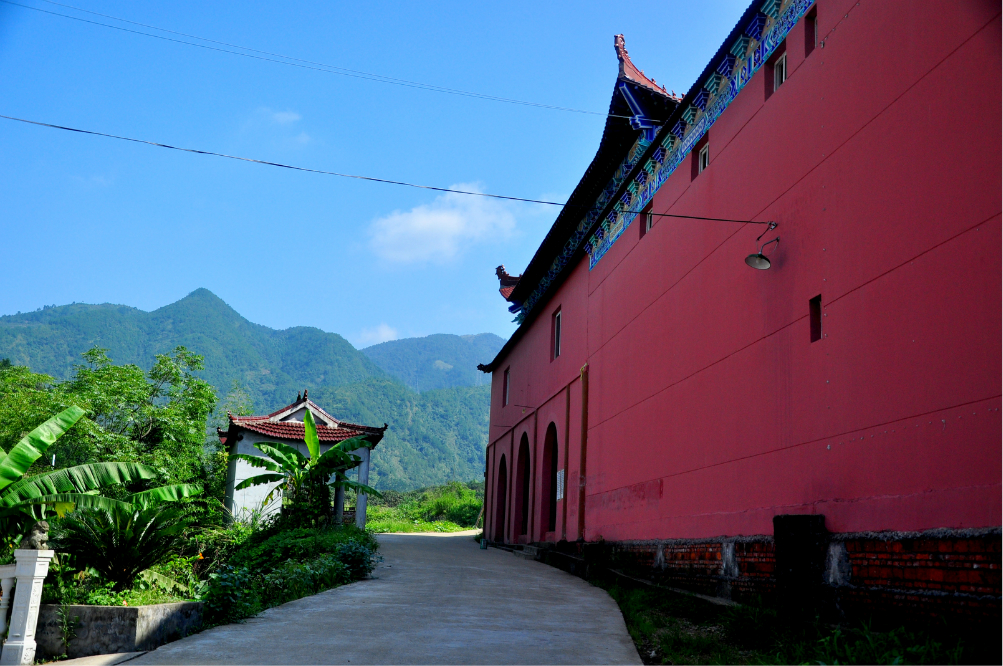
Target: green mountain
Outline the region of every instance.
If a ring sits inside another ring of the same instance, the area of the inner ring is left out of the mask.
[[[396,340],[374,345],[360,350],[374,363],[383,370],[416,391],[464,386],[488,386],[491,378],[476,369],[477,364],[491,361],[506,341],[497,335],[486,333],[477,335],[466,335],[436,334],[425,337]]]
[[[148,370],[156,353],[166,353],[180,344],[205,357],[204,375],[222,400],[236,381],[249,395],[256,413],[267,413],[291,403],[299,391],[308,388],[312,399],[338,418],[373,425],[390,424],[389,432],[374,453],[371,481],[378,487],[403,490],[455,480],[479,479],[482,475],[488,423],[489,393],[488,386],[462,386],[459,380],[439,390],[414,391],[394,377],[409,367],[420,368],[425,356],[403,345],[398,353],[383,354],[378,364],[339,335],[304,326],[279,331],[250,322],[205,288],[199,289],[177,302],[151,312],[125,306],[78,304],[48,307],[34,312],[0,317],[0,357],[61,379],[70,376],[73,366],[81,362],[80,354],[93,346],[103,346],[116,364],[133,363]],[[448,343],[438,355],[455,368],[466,362],[462,352],[448,353]],[[463,341],[461,336],[440,336]]]

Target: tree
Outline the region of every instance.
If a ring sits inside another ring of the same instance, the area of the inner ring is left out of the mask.
[[[221,506],[226,487],[217,478],[225,478],[225,456],[206,450],[206,421],[216,401],[212,386],[195,375],[202,369],[202,358],[179,346],[169,354],[158,355],[149,373],[134,365],[114,365],[103,349],[94,348],[83,354],[84,364],[76,366],[73,378],[59,383],[50,376],[34,373],[25,367],[0,364],[0,450],[14,446],[26,434],[55,414],[75,405],[86,413],[46,451],[46,455],[37,458],[27,473],[31,476],[57,469],[114,460],[148,466],[168,483],[206,483],[217,502],[199,505],[207,522],[221,522],[226,515]],[[105,492],[120,499],[145,487],[141,482],[138,487],[107,488]]]
[[[268,457],[261,457],[245,454],[234,454],[235,458],[242,460],[252,466],[269,471],[246,479],[234,488],[238,490],[258,485],[278,483],[264,500],[266,505],[278,491],[290,502],[283,505],[283,513],[295,523],[323,521],[331,514],[331,488],[350,488],[380,497],[380,493],[372,487],[349,480],[345,472],[360,463],[361,458],[350,452],[373,443],[371,436],[364,435],[344,440],[334,445],[321,456],[316,424],[308,409],[304,415],[304,437],[310,457],[305,456],[297,449],[286,444],[274,442],[262,442],[254,445]]]
[[[104,350],[96,347],[83,354],[86,364],[77,366],[75,376],[58,389],[74,397],[87,407],[91,420],[101,428],[107,443],[117,449],[115,453],[162,470],[166,479],[178,484],[202,478],[204,471],[206,422],[216,403],[214,389],[194,374],[204,368],[202,357],[179,345],[169,354],[157,354],[152,368],[146,374],[136,365],[114,366]],[[102,458],[107,459],[112,451],[95,451]]]

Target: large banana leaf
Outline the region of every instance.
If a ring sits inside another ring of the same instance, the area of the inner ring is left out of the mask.
[[[135,506],[144,508],[152,503],[159,502],[172,502],[197,495],[201,494],[203,490],[202,486],[198,484],[174,484],[151,489],[143,492],[135,493],[129,496],[128,501]]]
[[[26,500],[48,495],[64,493],[77,493],[144,479],[156,478],[156,470],[149,466],[132,463],[111,462],[88,464],[56,470],[25,478],[6,487],[0,494],[0,506],[13,506]]]
[[[374,488],[367,485],[356,482],[346,478],[342,478],[337,481],[330,484],[329,485],[336,487],[342,487],[348,489],[353,489],[360,493],[363,493],[367,495],[382,498],[383,496],[379,491]]]
[[[314,465],[320,456],[319,447],[319,440],[315,422],[311,412],[307,408],[304,415],[304,428],[305,434],[304,438],[311,460]]]
[[[287,470],[300,469],[304,468],[307,462],[307,458],[297,449],[284,443],[274,442],[263,442],[253,445],[268,456],[277,461]]]
[[[18,481],[36,460],[42,456],[48,448],[85,414],[84,410],[75,406],[71,406],[40,425],[23,438],[4,456],[0,460],[0,491]]]
[[[241,460],[253,467],[262,468],[278,473],[283,471],[283,469],[280,465],[269,459],[264,457],[247,454],[241,454],[232,454],[230,457],[237,460]]]
[[[241,490],[249,487],[286,480],[287,478],[284,474],[263,474],[245,479],[235,486],[235,490]]]
[[[18,506],[35,505],[54,505],[56,512],[60,517],[77,508],[98,509],[112,511],[119,510],[131,512],[136,508],[134,504],[105,497],[100,495],[80,493],[59,493],[36,497],[19,502]]]
[[[324,454],[320,456],[317,462],[327,464],[335,463],[335,466],[340,466],[340,462],[349,462],[346,468],[353,466],[362,459],[358,456],[351,453],[360,448],[369,447],[371,442],[365,434],[348,439],[342,441],[332,446]]]
[[[20,502],[19,505],[54,505],[57,515],[61,517],[70,511],[79,508],[126,511],[130,513],[138,509],[144,509],[154,503],[175,501],[200,494],[203,488],[196,484],[175,484],[152,489],[130,495],[125,502],[90,493],[62,493],[39,496]]]

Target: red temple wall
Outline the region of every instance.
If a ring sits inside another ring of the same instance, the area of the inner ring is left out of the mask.
[[[744,264],[761,226],[656,218],[654,229],[640,239],[636,220],[590,272],[585,261],[538,307],[539,313],[493,375],[489,469],[519,426],[535,441],[533,470],[536,477],[547,423],[558,425],[561,466],[567,464],[567,540],[577,539],[582,366],[589,363],[586,540],[701,539],[724,535],[770,535],[774,514],[822,513],[832,533],[1000,526],[1001,417],[1001,70],[999,5],[971,1],[857,3],[822,0],[816,5],[823,46],[804,58],[804,26],[795,26],[786,40],[790,78],[767,101],[760,71],[709,130],[710,167],[693,180],[686,160],[655,195],[654,211],[778,221],[781,240],[769,271],[754,271]],[[821,293],[824,338],[809,342],[808,300]],[[550,361],[551,312],[562,307],[563,333],[561,358]],[[505,367],[511,367],[510,405],[500,400]],[[568,461],[564,463],[565,423],[568,423]],[[515,460],[506,452],[512,486]]]

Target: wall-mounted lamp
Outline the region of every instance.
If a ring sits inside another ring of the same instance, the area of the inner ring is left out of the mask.
[[[779,245],[780,240],[779,236],[764,243],[759,247],[759,251],[746,257],[745,262],[750,267],[760,270],[765,270],[771,268],[771,263],[767,256],[762,253],[765,247],[771,244]],[[776,222],[770,222],[767,229],[756,240],[757,244],[764,235],[774,229],[778,226]]]

